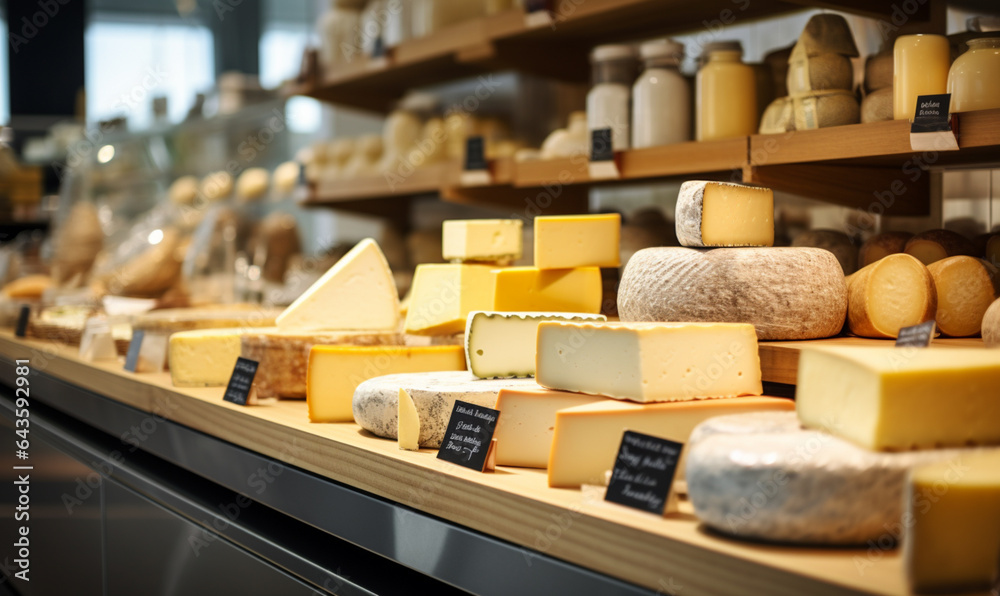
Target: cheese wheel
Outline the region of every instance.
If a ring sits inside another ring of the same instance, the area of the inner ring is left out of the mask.
[[[618,310],[622,321],[703,322],[733,322],[754,324],[760,340],[789,340],[822,338],[838,334],[844,324],[847,307],[847,290],[842,270],[836,258],[829,251],[813,248],[722,248],[710,250],[667,247],[644,249],[635,254],[626,267],[619,287]]]
[[[913,234],[906,232],[891,231],[881,233],[871,237],[860,246],[858,258],[858,267],[862,268],[875,262],[889,255],[904,252],[905,247],[908,240],[913,237]]]
[[[915,325],[934,318],[937,306],[937,298],[932,277],[926,266],[912,256],[900,253],[887,256],[847,277],[849,302],[848,323],[851,332],[862,337],[885,338],[897,338],[900,328]]]
[[[793,60],[797,51],[802,52],[809,56],[832,53],[850,57],[858,57],[859,53],[848,23],[843,16],[830,13],[825,13],[812,16],[800,36],[792,55]]]
[[[842,232],[828,229],[807,230],[797,236],[791,244],[794,247],[812,247],[825,249],[834,254],[840,264],[845,275],[853,273],[856,269],[858,249],[852,239]]]
[[[240,174],[236,182],[236,195],[242,200],[247,201],[251,201],[259,199],[267,192],[270,182],[270,174],[267,169],[256,167],[258,168],[249,168]]]
[[[188,175],[176,179],[171,185],[168,190],[168,198],[172,203],[180,205],[188,205],[193,204],[199,192],[199,182],[196,177]]]
[[[881,52],[878,54],[871,55],[866,59],[865,68],[864,84],[866,91],[870,92],[893,87],[894,63],[894,59],[893,52],[891,50]]]
[[[893,97],[893,89],[891,86],[871,92],[867,95],[862,102],[861,107],[861,122],[866,123],[892,120],[894,116]]]
[[[762,115],[759,131],[760,134],[778,134],[790,131],[795,130],[795,122],[792,99],[788,97],[780,97],[769,104]]]
[[[860,123],[860,108],[857,100],[853,92],[844,90],[827,90],[812,92],[791,98],[793,110],[795,130],[806,130],[851,124]]]
[[[791,60],[789,64],[786,83],[788,94],[792,96],[806,94],[813,91],[837,89],[848,90],[853,89],[854,71],[851,61],[848,57],[834,53],[827,53],[808,57],[803,57]]]
[[[934,284],[937,290],[937,308],[935,319],[942,334],[957,337],[972,336],[980,333],[984,315],[996,298],[997,290],[998,272],[996,267],[982,260],[967,256],[955,256],[936,261],[927,267],[934,280]]]
[[[991,304],[984,315],[982,323],[982,335],[984,342],[987,347],[1000,347],[1000,298]]]
[[[986,260],[995,266],[1000,267],[1000,234],[995,234],[990,236],[986,242],[985,250],[981,256],[985,256]]]
[[[37,274],[22,277],[7,284],[3,288],[3,293],[10,298],[19,299],[39,299],[46,290],[53,286],[53,279],[47,275]]]
[[[926,265],[953,256],[962,255],[973,256],[975,252],[974,245],[968,239],[953,231],[942,229],[936,229],[923,232],[912,237],[905,245],[904,252],[913,255]]]

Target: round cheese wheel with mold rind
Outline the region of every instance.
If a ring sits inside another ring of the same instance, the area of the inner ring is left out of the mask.
[[[861,122],[866,123],[892,120],[894,115],[894,101],[893,88],[889,87],[870,92],[863,100],[861,106]]]
[[[662,247],[642,250],[635,254],[626,267],[619,287],[618,308],[621,321],[701,322],[753,323],[760,340],[790,340],[823,338],[838,334],[844,324],[847,307],[847,290],[841,266],[831,252],[815,248],[734,248],[702,249]]]
[[[916,325],[934,318],[937,307],[937,296],[933,279],[927,267],[914,257],[902,253],[889,255],[847,277],[849,299],[848,322],[851,333],[862,337],[881,338],[896,338],[901,328]]]
[[[894,65],[894,56],[891,50],[868,56],[865,63],[864,83],[866,90],[870,93],[882,89],[893,87]]]
[[[892,529],[900,528],[905,508],[904,496],[907,474],[917,466],[955,459],[964,454],[998,451],[996,447],[928,450],[895,453],[873,452],[820,431],[801,429],[794,412],[769,412],[716,417],[695,428],[687,445],[686,475],[688,496],[700,520],[714,530],[740,538],[821,545],[860,545],[872,541],[901,538]]]
[[[437,448],[441,445],[456,399],[484,407],[494,408],[500,388],[524,389],[538,386],[534,379],[478,379],[469,371],[449,372],[405,373],[381,376],[362,382],[355,391],[353,399],[353,412],[355,420],[363,429],[385,438],[396,439],[398,428],[398,396],[400,388],[406,390],[415,404],[420,422],[419,443],[421,447]]]
[[[822,90],[791,97],[795,130],[807,130],[860,123],[860,106],[853,92],[845,90]]]
[[[821,90],[840,89],[853,89],[854,72],[853,65],[848,57],[833,53],[826,53],[808,57],[799,57],[789,62],[786,85],[789,95],[795,96]]]

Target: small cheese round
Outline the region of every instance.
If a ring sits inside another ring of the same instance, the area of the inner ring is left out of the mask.
[[[189,205],[194,203],[199,191],[199,183],[197,178],[193,176],[182,176],[174,181],[169,188],[168,192],[168,196],[171,203],[179,205]]]
[[[845,275],[853,273],[856,269],[858,250],[857,246],[852,239],[842,232],[828,229],[807,230],[798,235],[792,243],[792,247],[809,247],[820,248],[831,251],[840,263]]]
[[[249,168],[241,173],[236,182],[236,194],[241,200],[248,201],[256,200],[260,198],[267,192],[270,181],[270,174],[265,168]]]
[[[996,267],[983,260],[963,255],[946,258],[928,265],[927,268],[933,278],[937,294],[937,308],[935,318],[938,329],[943,334],[955,337],[973,336],[980,333],[984,316],[987,310],[997,297],[998,272]]]
[[[861,122],[866,123],[892,120],[894,116],[894,99],[893,88],[890,86],[872,92],[865,96],[861,105]]]
[[[853,88],[854,70],[851,61],[848,57],[833,53],[827,53],[790,60],[786,84],[789,95],[799,95],[821,90],[838,89],[848,90]]]
[[[796,50],[800,51],[809,56],[832,53],[850,57],[858,57],[859,53],[847,20],[842,16],[830,13],[825,13],[812,16],[798,39],[797,48],[793,51],[792,56],[796,56]]]
[[[849,297],[848,323],[851,332],[861,337],[884,338],[896,338],[901,328],[916,325],[934,318],[937,307],[937,295],[932,277],[926,266],[910,255],[900,253],[887,256],[847,277]]]
[[[870,93],[879,90],[893,87],[894,65],[894,60],[893,51],[890,49],[879,53],[871,55],[866,59],[865,68],[864,82],[866,90]]]
[[[795,130],[795,123],[792,100],[788,97],[780,97],[770,103],[765,110],[762,116],[759,129],[759,134],[778,134]]]
[[[853,92],[845,90],[824,90],[791,97],[794,119],[795,130],[807,130],[860,123],[860,106]]]
[[[991,304],[984,315],[982,323],[982,334],[983,340],[986,346],[991,348],[1000,347],[1000,298]]]
[[[302,168],[301,164],[295,161],[289,161],[281,164],[276,168],[273,174],[273,182],[276,192],[282,195],[290,194],[298,184],[301,170]]]
[[[948,257],[960,255],[974,256],[975,248],[971,241],[956,232],[944,229],[935,229],[923,232],[912,237],[905,246],[904,252],[913,255],[926,265]]]
[[[890,231],[880,233],[870,238],[861,245],[858,256],[858,267],[862,268],[875,262],[889,255],[904,252],[905,246],[908,241],[914,235],[908,232]]]
[[[205,177],[202,181],[200,187],[200,193],[206,200],[211,201],[220,200],[229,196],[233,190],[233,178],[227,171],[217,171]]]
[[[847,308],[847,290],[841,266],[831,252],[815,248],[733,248],[703,249],[661,247],[641,250],[632,257],[624,271],[619,288],[618,309],[622,321],[696,322],[754,323],[759,340],[815,339],[838,334],[844,324]]]

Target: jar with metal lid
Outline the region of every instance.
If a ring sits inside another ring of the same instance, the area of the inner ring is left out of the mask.
[[[699,70],[696,80],[696,103],[697,107],[696,138],[700,141],[730,138],[755,134],[758,126],[756,76],[752,67],[742,63],[742,49],[714,49],[709,53],[707,63]]]
[[[975,38],[967,42],[969,50],[952,63],[948,77],[947,90],[951,95],[951,111],[956,112],[1000,108],[1000,37]]]
[[[587,96],[586,107],[588,122],[588,127],[591,131],[608,128],[612,130],[612,146],[615,151],[628,150],[630,143],[630,107],[631,85],[635,79],[636,59],[634,48],[628,45],[603,45],[595,48],[591,55],[593,85]]]
[[[636,81],[632,90],[632,148],[640,148],[690,141],[691,117],[690,85],[678,70],[684,55],[684,45],[669,39],[661,39],[641,44],[640,56],[645,63],[645,70]]]

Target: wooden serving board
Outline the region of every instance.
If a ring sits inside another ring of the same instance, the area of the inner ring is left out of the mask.
[[[499,466],[495,473],[480,473],[437,460],[435,450],[400,451],[395,441],[377,438],[353,423],[314,424],[308,421],[305,401],[274,401],[258,406],[238,406],[222,400],[224,388],[174,389],[167,373],[127,373],[120,360],[91,363],[78,359],[74,348],[38,340],[20,340],[8,330],[0,332],[0,355],[11,360],[30,358],[32,369],[270,457],[521,546],[527,565],[534,553],[542,553],[663,593],[679,593],[684,595],[746,593],[777,595],[908,594],[898,550],[870,552],[866,549],[831,549],[768,545],[723,538],[704,529],[685,503],[680,513],[657,517],[604,502],[589,491],[548,488],[545,471]]]
[[[841,336],[826,339],[794,341],[762,341],[758,344],[761,364],[762,380],[766,382],[796,384],[797,378],[799,353],[804,349],[820,346],[848,346],[893,347],[895,339],[871,339],[852,336]],[[935,338],[931,345],[935,347],[954,347],[963,348],[984,346],[982,338]]]

